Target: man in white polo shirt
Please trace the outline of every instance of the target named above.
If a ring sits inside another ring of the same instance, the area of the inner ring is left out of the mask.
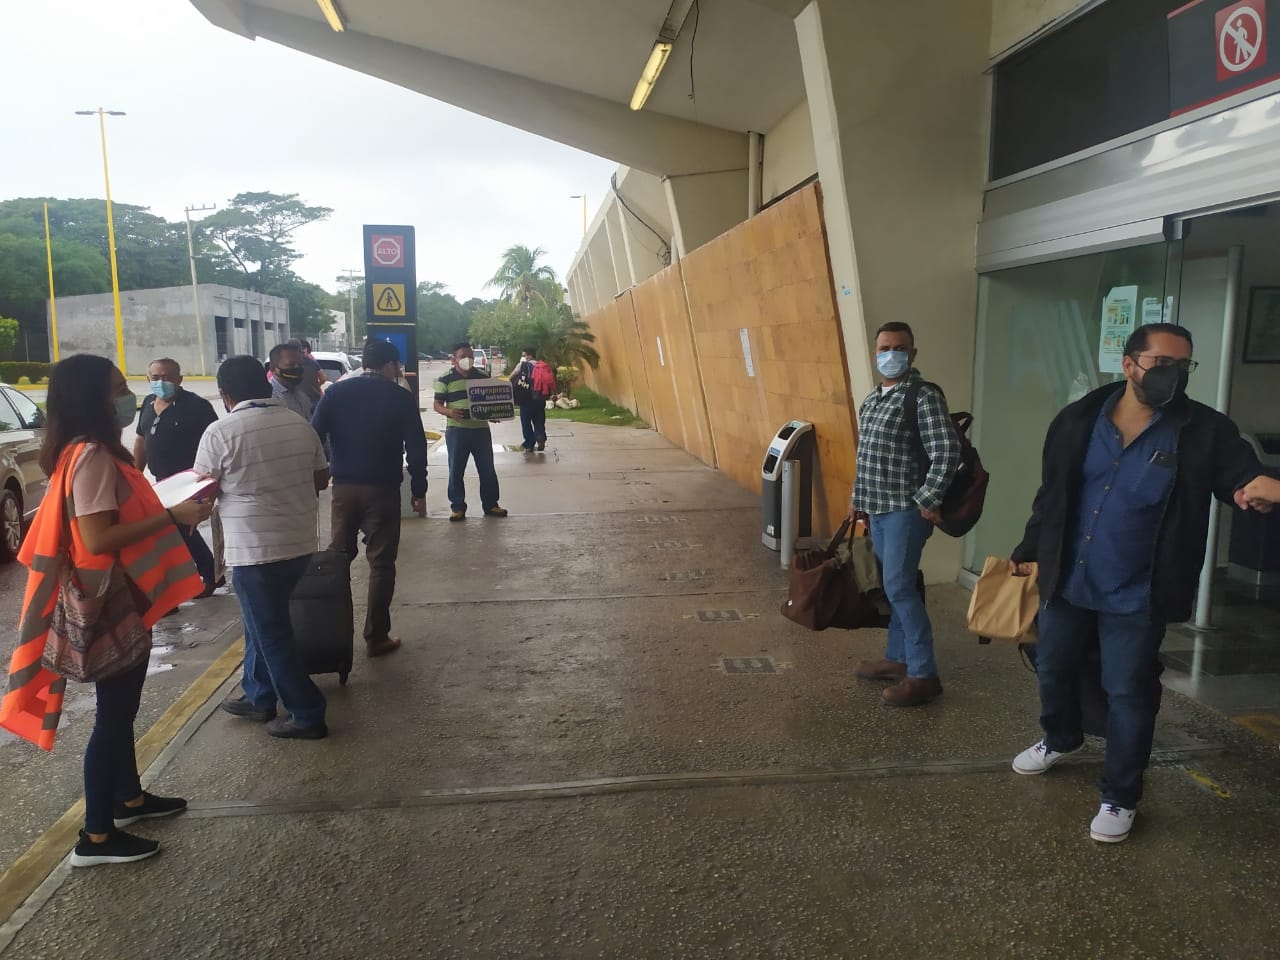
[[[318,436],[310,425],[273,397],[264,366],[252,356],[240,356],[227,359],[218,370],[217,381],[228,416],[209,426],[201,440],[193,469],[219,480],[218,502],[225,534],[226,563],[232,570],[233,585],[241,606],[245,633],[243,696],[223,703],[221,708],[231,714],[267,723],[267,733],[280,738],[319,739],[326,736],[325,698],[307,674],[295,646],[289,611],[289,598],[316,547],[317,493],[328,485],[328,466]],[[276,718],[278,702],[287,715]]]

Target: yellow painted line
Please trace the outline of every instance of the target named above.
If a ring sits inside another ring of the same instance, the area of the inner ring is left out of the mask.
[[[1229,791],[1222,787],[1206,775],[1199,772],[1188,766],[1181,768],[1195,781],[1223,800],[1230,800],[1232,796]]]
[[[1232,720],[1254,733],[1273,742],[1280,743],[1280,715],[1267,712],[1257,712],[1234,716]]]
[[[7,921],[58,865],[77,841],[83,823],[85,803],[81,797],[0,876],[0,923]],[[144,772],[195,713],[234,672],[243,659],[243,637],[229,646],[164,713],[138,741],[135,747],[139,771]]]

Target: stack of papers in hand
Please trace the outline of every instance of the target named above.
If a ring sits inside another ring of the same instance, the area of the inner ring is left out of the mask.
[[[188,500],[207,494],[217,486],[217,481],[211,478],[201,478],[195,471],[184,471],[154,484],[155,491],[163,506],[168,509]]]

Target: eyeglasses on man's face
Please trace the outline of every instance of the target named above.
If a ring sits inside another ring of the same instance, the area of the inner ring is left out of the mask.
[[[1188,358],[1177,358],[1159,355],[1139,354],[1132,357],[1141,369],[1146,370],[1156,367],[1177,367],[1188,373],[1194,372],[1199,366],[1199,362]],[[1148,359],[1149,364],[1145,365],[1139,362],[1140,358]]]

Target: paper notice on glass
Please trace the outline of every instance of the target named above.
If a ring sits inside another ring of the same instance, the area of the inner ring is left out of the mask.
[[[217,484],[216,480],[201,477],[193,471],[184,471],[154,483],[154,489],[162,505],[167,509],[211,491]]]
[[[1164,308],[1159,298],[1155,297],[1148,297],[1143,299],[1142,304],[1142,325],[1162,322],[1165,313]]]
[[[1100,373],[1122,373],[1122,362],[1125,344],[1134,329],[1138,303],[1138,286],[1113,287],[1104,300],[1102,308],[1098,368]]]

